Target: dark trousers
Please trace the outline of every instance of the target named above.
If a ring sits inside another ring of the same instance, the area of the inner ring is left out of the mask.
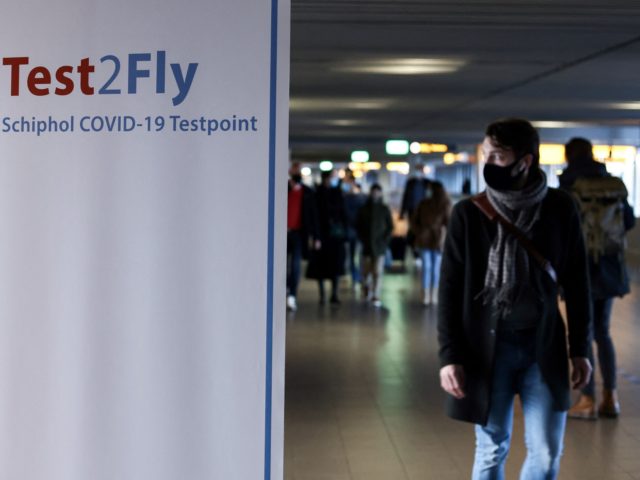
[[[300,278],[302,251],[302,243],[303,239],[300,230],[288,231],[287,238],[287,275],[286,282],[288,294],[289,295],[296,297]]]
[[[359,263],[357,258],[359,241],[355,238],[351,238],[348,240],[349,254],[349,264],[352,281],[353,284],[361,282],[360,268]]]
[[[590,331],[590,338],[589,359],[594,367],[594,373],[591,377],[589,384],[583,390],[583,394],[594,396],[595,392],[595,367],[593,349],[593,341],[595,340],[598,352],[598,360],[603,381],[604,388],[608,390],[612,390],[616,388],[616,361],[615,348],[610,333],[610,324],[613,301],[613,297],[608,299],[592,300],[594,321]]]

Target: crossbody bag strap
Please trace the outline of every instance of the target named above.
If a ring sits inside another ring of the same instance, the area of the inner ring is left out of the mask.
[[[522,231],[497,211],[488,199],[486,192],[484,192],[471,198],[473,202],[485,215],[490,221],[499,223],[512,235],[519,241],[522,246],[534,260],[551,278],[557,284],[557,274],[550,261],[545,258],[536,248],[533,244]]]

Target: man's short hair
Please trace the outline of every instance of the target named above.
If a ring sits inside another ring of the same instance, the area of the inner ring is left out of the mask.
[[[377,190],[378,191],[382,192],[382,190],[383,190],[381,185],[377,183],[376,183],[372,185],[370,189],[370,193]]]
[[[531,154],[533,158],[532,166],[536,167],[539,166],[539,150],[540,142],[538,132],[529,121],[517,118],[508,118],[495,121],[488,126],[485,133],[497,146],[514,152],[517,161],[526,155]]]
[[[588,140],[581,137],[574,137],[565,144],[565,156],[568,163],[583,160],[593,160],[593,144]]]

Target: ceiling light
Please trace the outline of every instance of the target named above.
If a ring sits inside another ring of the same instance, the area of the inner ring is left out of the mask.
[[[362,150],[356,150],[358,151],[353,151],[351,154],[351,158],[352,162],[359,163],[364,163],[369,161],[370,157],[369,152]]]
[[[386,143],[386,153],[389,155],[407,155],[409,152],[409,142],[405,140],[388,140]]]
[[[333,163],[330,161],[321,161],[319,165],[320,170],[324,172],[328,172],[332,170],[333,170]]]
[[[396,172],[400,173],[404,175],[408,175],[410,172],[410,167],[409,163],[405,162],[390,162],[386,164],[386,169],[391,172]]]
[[[414,150],[411,151],[416,154],[421,153],[425,154],[438,153],[446,153],[448,150],[448,146],[444,144],[440,144],[424,143],[415,142],[412,146]]]
[[[360,98],[356,97],[328,98],[300,97],[295,97],[290,99],[290,109],[293,111],[327,111],[334,110],[341,111],[354,109],[359,110],[372,110],[387,109],[393,105],[393,100],[382,98]]]
[[[330,125],[342,127],[351,127],[361,125],[363,122],[359,120],[345,119],[336,119],[332,120],[328,120],[326,123]]]
[[[416,155],[421,153],[421,144],[418,142],[413,142],[412,144],[411,142],[410,149],[411,153]]]
[[[341,64],[334,68],[335,71],[350,73],[380,74],[401,75],[417,75],[451,73],[455,72],[465,65],[465,61],[450,59],[420,58],[383,58],[381,59],[357,60]]]
[[[301,170],[301,174],[306,177],[310,176],[312,173],[312,172],[311,168],[307,167],[303,167]]]
[[[537,128],[548,129],[574,128],[578,128],[585,125],[584,123],[575,122],[555,121],[531,121],[532,125]]]
[[[609,107],[617,109],[630,110],[640,110],[640,102],[636,101],[634,102],[626,102],[614,103],[608,104]]]
[[[353,162],[349,164],[349,169],[354,172],[366,172],[374,170],[380,170],[382,167],[381,163],[377,162],[357,163]]]
[[[451,165],[456,162],[456,155],[453,153],[446,153],[443,158],[445,164],[447,165]]]

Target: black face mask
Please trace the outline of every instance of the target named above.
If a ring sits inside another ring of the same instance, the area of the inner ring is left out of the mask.
[[[296,175],[292,175],[291,178],[295,183],[301,183],[302,181],[302,175],[298,174],[294,174]]]
[[[523,168],[519,171],[521,161],[517,161],[513,164],[508,166],[500,166],[493,164],[486,163],[483,171],[484,178],[486,182],[492,189],[501,191],[510,190],[516,190],[515,186],[519,184],[525,174],[526,168]]]

